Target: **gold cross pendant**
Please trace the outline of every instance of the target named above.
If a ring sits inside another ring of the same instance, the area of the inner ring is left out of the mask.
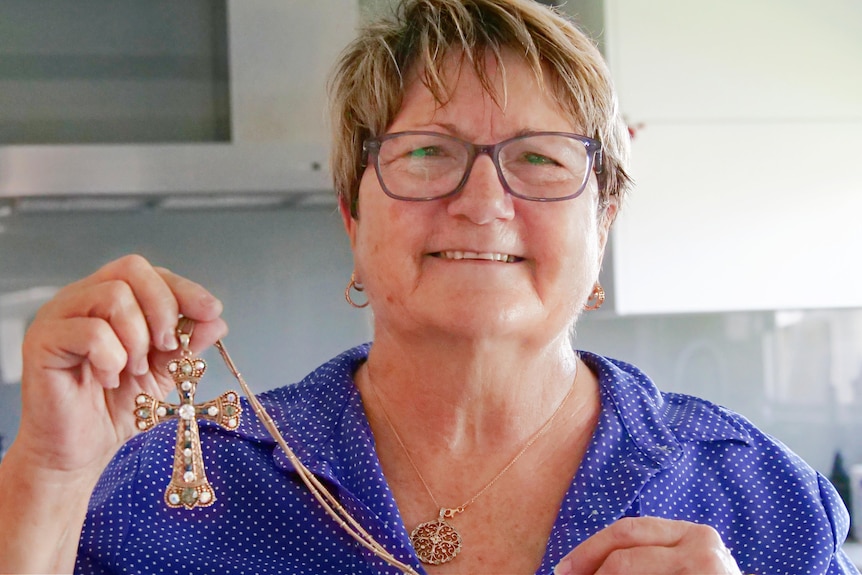
[[[210,420],[229,430],[238,428],[241,409],[237,393],[230,390],[213,400],[199,404],[193,403],[198,381],[206,370],[206,362],[200,358],[193,357],[189,347],[190,333],[181,330],[194,325],[189,321],[181,321],[177,329],[182,349],[182,357],[169,361],[167,368],[177,387],[180,403],[176,404],[161,401],[143,392],[136,397],[135,415],[139,431],[147,431],[163,420],[178,419],[178,429],[171,480],[165,492],[164,498],[167,505],[173,508],[184,507],[188,509],[209,506],[215,501],[215,493],[205,474],[197,419]]]

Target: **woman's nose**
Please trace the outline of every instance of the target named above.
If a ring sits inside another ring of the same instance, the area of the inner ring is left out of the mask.
[[[490,157],[486,154],[481,154],[475,160],[467,180],[461,190],[450,199],[448,206],[449,215],[466,218],[477,225],[487,224],[497,220],[511,220],[514,216],[514,205],[513,198],[506,190]]]

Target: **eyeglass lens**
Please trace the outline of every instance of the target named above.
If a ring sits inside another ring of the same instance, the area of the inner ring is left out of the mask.
[[[389,195],[405,199],[429,199],[444,196],[453,192],[458,188],[471,165],[472,145],[459,139],[439,134],[423,133],[405,133],[382,139],[377,156],[377,170],[383,185]],[[569,136],[556,134],[536,134],[510,139],[497,146],[497,157],[493,158],[498,170],[510,192],[523,197],[535,199],[558,199],[577,195],[584,187],[588,178],[591,161],[590,153],[583,141]]]

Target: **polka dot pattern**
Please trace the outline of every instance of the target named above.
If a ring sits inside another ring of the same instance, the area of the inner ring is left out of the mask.
[[[583,540],[624,516],[648,515],[705,523],[717,529],[746,574],[859,574],[839,549],[848,529],[847,514],[831,485],[780,443],[762,433],[741,416],[693,397],[660,393],[643,373],[627,364],[584,352],[580,356],[600,378],[602,410],[593,440],[563,502],[538,573],[548,575],[559,560]],[[207,475],[217,494],[213,506],[191,510],[167,508],[162,498],[171,470],[176,424],[166,423],[126,443],[106,470],[93,494],[79,547],[75,573],[222,574],[376,574],[397,573],[345,534],[310,495],[287,459],[244,403],[247,416],[235,432],[202,421],[200,425]],[[375,538],[400,559],[423,573],[377,459],[373,438],[351,375],[367,356],[368,344],[350,350],[314,371],[301,382],[265,393],[260,398],[295,452]]]

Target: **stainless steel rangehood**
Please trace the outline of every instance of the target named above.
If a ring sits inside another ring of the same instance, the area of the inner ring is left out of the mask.
[[[166,196],[247,197],[252,198],[275,197],[315,202],[315,198],[332,194],[328,168],[329,130],[326,118],[325,85],[328,71],[347,41],[354,35],[359,16],[355,0],[226,0],[230,137],[226,141],[185,143],[70,144],[0,145],[0,201],[5,203],[48,199],[55,201],[89,198],[162,198]]]

